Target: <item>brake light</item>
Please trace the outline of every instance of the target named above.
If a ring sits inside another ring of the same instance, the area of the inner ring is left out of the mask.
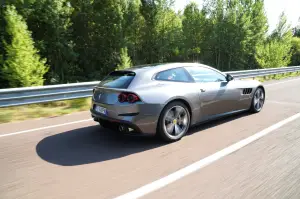
[[[139,98],[136,94],[130,93],[122,93],[120,94],[119,94],[118,98],[119,102],[123,103],[124,102],[134,103],[141,100]]]
[[[127,100],[127,95],[125,93],[121,93],[118,97],[119,102],[123,103],[124,102]]]
[[[133,94],[128,94],[127,99],[127,100],[129,103],[133,103],[137,101],[139,101],[139,97],[137,95]]]

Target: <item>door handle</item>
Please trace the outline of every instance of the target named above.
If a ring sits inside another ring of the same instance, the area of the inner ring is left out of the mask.
[[[205,92],[207,90],[203,89],[200,89],[201,92]]]

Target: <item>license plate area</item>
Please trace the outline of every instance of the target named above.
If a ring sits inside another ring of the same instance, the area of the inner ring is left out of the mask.
[[[95,105],[94,110],[99,113],[106,115],[107,115],[107,109],[98,105]]]

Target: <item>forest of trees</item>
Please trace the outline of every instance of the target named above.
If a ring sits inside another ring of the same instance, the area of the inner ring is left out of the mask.
[[[223,71],[300,65],[300,27],[290,27],[284,13],[279,17],[276,29],[268,35],[268,23],[263,0],[204,0],[202,8],[193,2],[188,4],[182,11],[175,12],[174,7],[174,0],[21,0],[5,0],[5,4],[1,5],[0,22],[0,87],[5,88],[89,81],[99,80],[113,70],[125,68],[135,65],[155,63],[176,62],[200,62],[214,67]]]

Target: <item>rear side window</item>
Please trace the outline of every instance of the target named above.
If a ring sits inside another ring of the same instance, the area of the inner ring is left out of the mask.
[[[176,69],[171,69],[163,71],[158,73],[155,77],[156,80],[168,81],[185,82],[189,82],[193,81],[185,69],[181,68],[174,68]]]
[[[99,85],[100,87],[117,88],[124,89],[128,88],[128,87],[133,79],[134,79],[135,75],[135,73],[130,71],[115,71],[111,73],[100,82]]]

